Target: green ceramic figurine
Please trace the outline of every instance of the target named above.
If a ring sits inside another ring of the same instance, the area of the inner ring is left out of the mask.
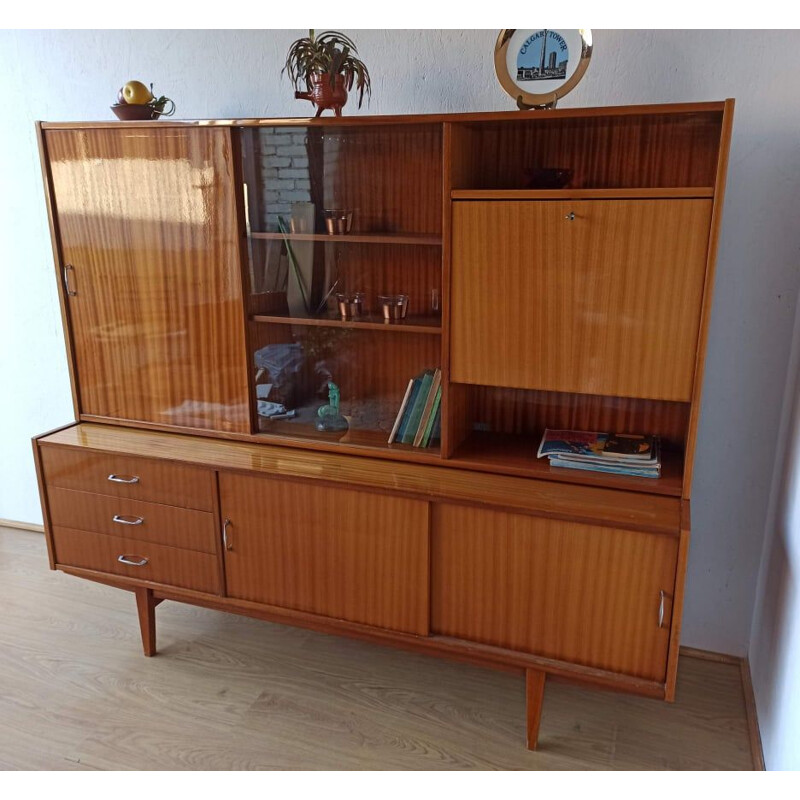
[[[318,420],[315,427],[320,431],[331,432],[342,431],[348,429],[348,423],[344,416],[342,416],[339,409],[340,399],[340,391],[338,386],[331,381],[328,382],[329,398],[329,403],[318,408]]]

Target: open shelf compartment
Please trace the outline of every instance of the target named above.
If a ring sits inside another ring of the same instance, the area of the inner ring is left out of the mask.
[[[503,388],[453,383],[450,387],[451,428],[450,463],[467,468],[540,479],[599,486],[681,497],[683,484],[684,446],[688,429],[690,403]],[[548,459],[535,456],[545,428],[556,429],[654,434],[661,439],[662,470],[660,478],[646,478],[550,467]]]

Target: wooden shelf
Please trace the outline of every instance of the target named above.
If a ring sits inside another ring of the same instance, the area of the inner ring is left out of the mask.
[[[439,460],[440,450],[439,446],[423,448],[400,443],[387,444],[388,433],[383,431],[350,429],[343,433],[326,433],[318,431],[306,420],[283,420],[271,421],[267,418],[259,417],[259,434],[272,436],[287,440],[314,442],[344,447],[365,448],[370,450],[412,453],[425,460]]]
[[[683,459],[680,453],[662,450],[662,473],[659,479],[615,475],[604,473],[551,467],[548,459],[535,457],[541,437],[483,432],[473,432],[457,450],[448,463],[482,471],[592,486],[596,486],[680,497],[682,490]]]
[[[659,198],[666,199],[689,198],[711,198],[714,194],[714,187],[667,187],[661,188],[566,189],[554,190],[511,189],[460,189],[451,191],[451,199],[456,200],[538,200],[557,199],[561,200],[580,199],[616,199]]]
[[[442,246],[442,235],[434,234],[390,233],[355,233],[340,235],[333,235],[322,233],[310,234],[306,233],[250,232],[250,239],[305,241],[387,244]]]
[[[404,319],[393,322],[387,322],[376,315],[366,315],[356,320],[343,320],[337,315],[332,314],[312,317],[268,315],[257,314],[250,317],[251,321],[262,323],[268,323],[311,326],[348,328],[380,331],[386,333],[424,334],[441,335],[441,322],[439,316],[409,316]]]

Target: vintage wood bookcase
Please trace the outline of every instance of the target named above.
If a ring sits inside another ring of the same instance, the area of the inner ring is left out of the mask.
[[[447,115],[129,123],[40,123],[39,138],[77,421],[34,440],[51,568],[135,592],[145,655],[155,654],[155,607],[162,599],[189,603],[526,674],[528,746],[535,748],[546,676],[673,700],[690,526],[691,481],[733,102]],[[656,433],[664,444],[663,475],[658,480],[554,469],[534,455],[544,427]],[[433,448],[386,442],[410,377],[438,366],[443,373],[441,436]],[[349,430],[333,434],[316,431],[313,417],[331,377],[339,386]],[[527,169],[570,168],[571,189],[525,189]],[[367,315],[344,322],[335,313],[329,290],[365,292]],[[403,323],[385,324],[378,313],[378,294],[407,293],[410,313]],[[322,212],[329,207],[354,210],[350,234],[327,235]],[[259,400],[280,398],[297,416],[278,420],[259,415]],[[305,299],[285,279],[290,252],[304,277]],[[265,370],[264,354],[286,360]]]

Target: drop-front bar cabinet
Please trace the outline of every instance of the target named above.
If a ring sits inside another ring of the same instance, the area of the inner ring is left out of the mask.
[[[689,543],[691,481],[733,102],[449,115],[126,123],[40,123],[39,139],[77,421],[34,440],[51,567],[135,593],[145,655],[156,653],[154,608],[162,599],[189,603],[526,674],[528,745],[535,748],[546,676],[665,699],[674,699],[682,602]],[[658,480],[552,468],[535,453],[544,427],[653,433],[661,437],[664,469]],[[412,377],[441,369],[440,419],[422,443],[389,436]],[[549,167],[571,171],[567,189],[529,188]],[[406,318],[385,323],[380,296],[406,294]],[[345,429],[318,430],[320,407],[337,402],[335,384]],[[342,319],[337,294],[363,293],[363,313]]]

